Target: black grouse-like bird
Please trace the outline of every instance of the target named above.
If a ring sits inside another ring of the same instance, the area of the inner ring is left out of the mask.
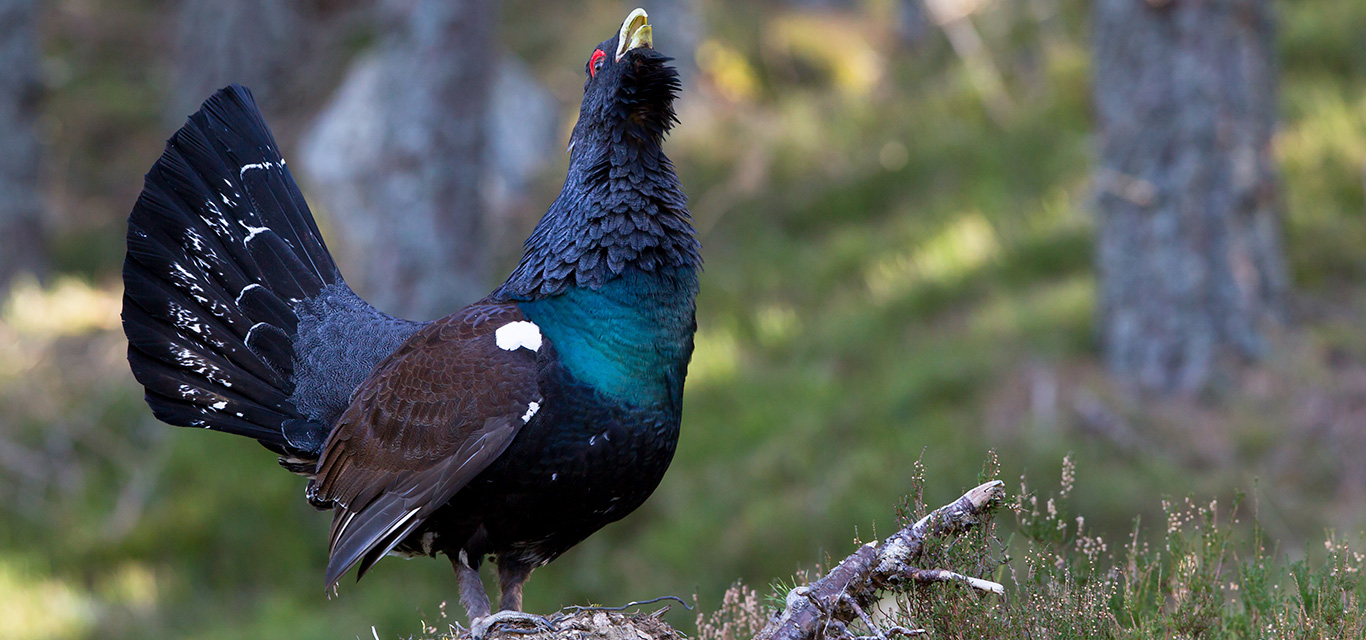
[[[123,318],[131,366],[156,417],[168,423],[248,436],[278,454],[283,467],[308,477],[307,499],[333,512],[325,583],[330,589],[354,565],[361,576],[386,553],[448,555],[459,577],[461,600],[473,620],[491,613],[477,570],[488,555],[497,562],[502,610],[520,610],[522,585],[532,571],[641,505],[659,483],[677,447],[685,372],[693,349],[695,297],[701,260],[684,195],[660,142],[676,120],[672,105],[680,83],[668,57],[654,50],[645,12],[638,9],[588,59],[581,111],[570,141],[571,163],[562,191],[526,241],[520,264],[489,296],[440,320],[424,324],[394,318],[370,306],[345,285],[249,91],[234,85],[217,93],[173,136],[150,172],[129,221]]]

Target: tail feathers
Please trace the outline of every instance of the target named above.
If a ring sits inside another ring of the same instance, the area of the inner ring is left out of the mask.
[[[170,140],[163,155],[152,168],[130,218],[125,268],[124,327],[129,339],[129,360],[136,378],[146,387],[146,399],[158,418],[174,425],[202,427],[255,438],[272,450],[303,460],[315,458],[326,429],[300,412],[293,400],[294,339],[298,326],[297,303],[317,296],[329,285],[342,283],[317,227],[248,91],[235,85],[216,93]]]

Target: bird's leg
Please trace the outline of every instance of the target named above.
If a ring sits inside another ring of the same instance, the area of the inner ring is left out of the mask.
[[[465,609],[472,626],[478,619],[487,617],[491,611],[490,602],[478,571],[469,564],[467,554],[462,550],[457,556],[449,556],[458,578],[461,604]]]
[[[522,562],[504,557],[500,557],[498,563],[498,571],[500,582],[500,611],[472,623],[471,634],[475,640],[483,640],[492,628],[499,625],[512,624],[552,632],[554,628],[548,619],[541,616],[521,612],[522,602],[522,587],[532,571],[532,567]]]
[[[500,584],[500,610],[522,611],[522,593],[523,585],[529,577],[533,568],[522,562],[505,558],[499,558],[498,567],[498,572]]]

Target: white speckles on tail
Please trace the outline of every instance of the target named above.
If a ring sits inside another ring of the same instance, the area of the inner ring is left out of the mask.
[[[505,350],[511,351],[521,348],[526,348],[537,352],[542,345],[542,337],[537,325],[528,321],[514,321],[498,328],[495,333],[495,340],[498,347]]]
[[[264,288],[259,284],[253,283],[244,287],[239,293],[235,299],[235,304],[240,305],[242,304],[243,296],[249,291],[254,288]]]
[[[173,302],[167,302],[168,309],[173,317],[173,324],[183,331],[188,331],[202,337],[204,336],[204,331],[200,319],[191,311]],[[213,341],[216,346],[222,345],[218,341]]]
[[[524,424],[528,423],[538,411],[540,407],[540,402],[530,402],[527,411],[521,418]]]
[[[273,163],[268,161],[260,163],[247,164],[241,167],[239,171],[239,179],[243,177],[248,170],[265,170],[274,167],[278,167],[283,168],[284,164],[283,160],[279,163]]]
[[[263,326],[269,326],[269,323],[263,322],[258,322],[251,327],[248,331],[246,335],[243,339],[243,342],[249,346],[251,345],[252,333],[259,328]]]
[[[243,243],[244,245],[248,243],[258,235],[264,232],[270,231],[270,229],[266,227],[254,227],[240,220],[237,222],[248,231],[248,235],[244,238]]]
[[[197,232],[192,229],[185,229],[183,236],[184,240],[195,253],[205,252],[207,250],[203,238]]]

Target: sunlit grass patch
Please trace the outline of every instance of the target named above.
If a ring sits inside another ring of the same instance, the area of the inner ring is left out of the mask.
[[[994,296],[975,309],[969,321],[970,330],[981,340],[990,341],[1010,340],[1071,326],[1083,331],[1093,317],[1096,285],[1093,276],[1079,275],[1042,285],[1021,295],[1008,295]]]
[[[64,335],[77,335],[94,331],[111,329],[118,326],[122,292],[120,287],[95,287],[80,279],[64,276],[51,285],[45,287],[30,279],[20,281],[12,287],[0,313],[0,323],[26,337],[50,337]]]
[[[914,249],[877,260],[865,274],[865,280],[875,302],[881,303],[903,294],[919,284],[935,285],[948,283],[983,265],[998,255],[1000,244],[992,227],[980,213],[973,212],[962,215],[941,232]]]
[[[7,640],[25,640],[81,638],[92,628],[97,619],[98,609],[96,602],[81,589],[67,582],[46,575],[42,572],[26,570],[22,563],[15,563],[12,558],[0,556],[0,638]]]
[[[1354,276],[1366,273],[1366,262],[1360,249],[1366,245],[1366,87],[1343,87],[1324,76],[1309,76],[1286,82],[1287,119],[1275,145],[1285,174],[1287,251],[1298,284],[1311,286],[1352,281]]]
[[[735,336],[729,329],[723,328],[700,329],[694,339],[695,346],[692,360],[689,365],[688,386],[692,388],[728,382],[738,371],[739,345]]]

